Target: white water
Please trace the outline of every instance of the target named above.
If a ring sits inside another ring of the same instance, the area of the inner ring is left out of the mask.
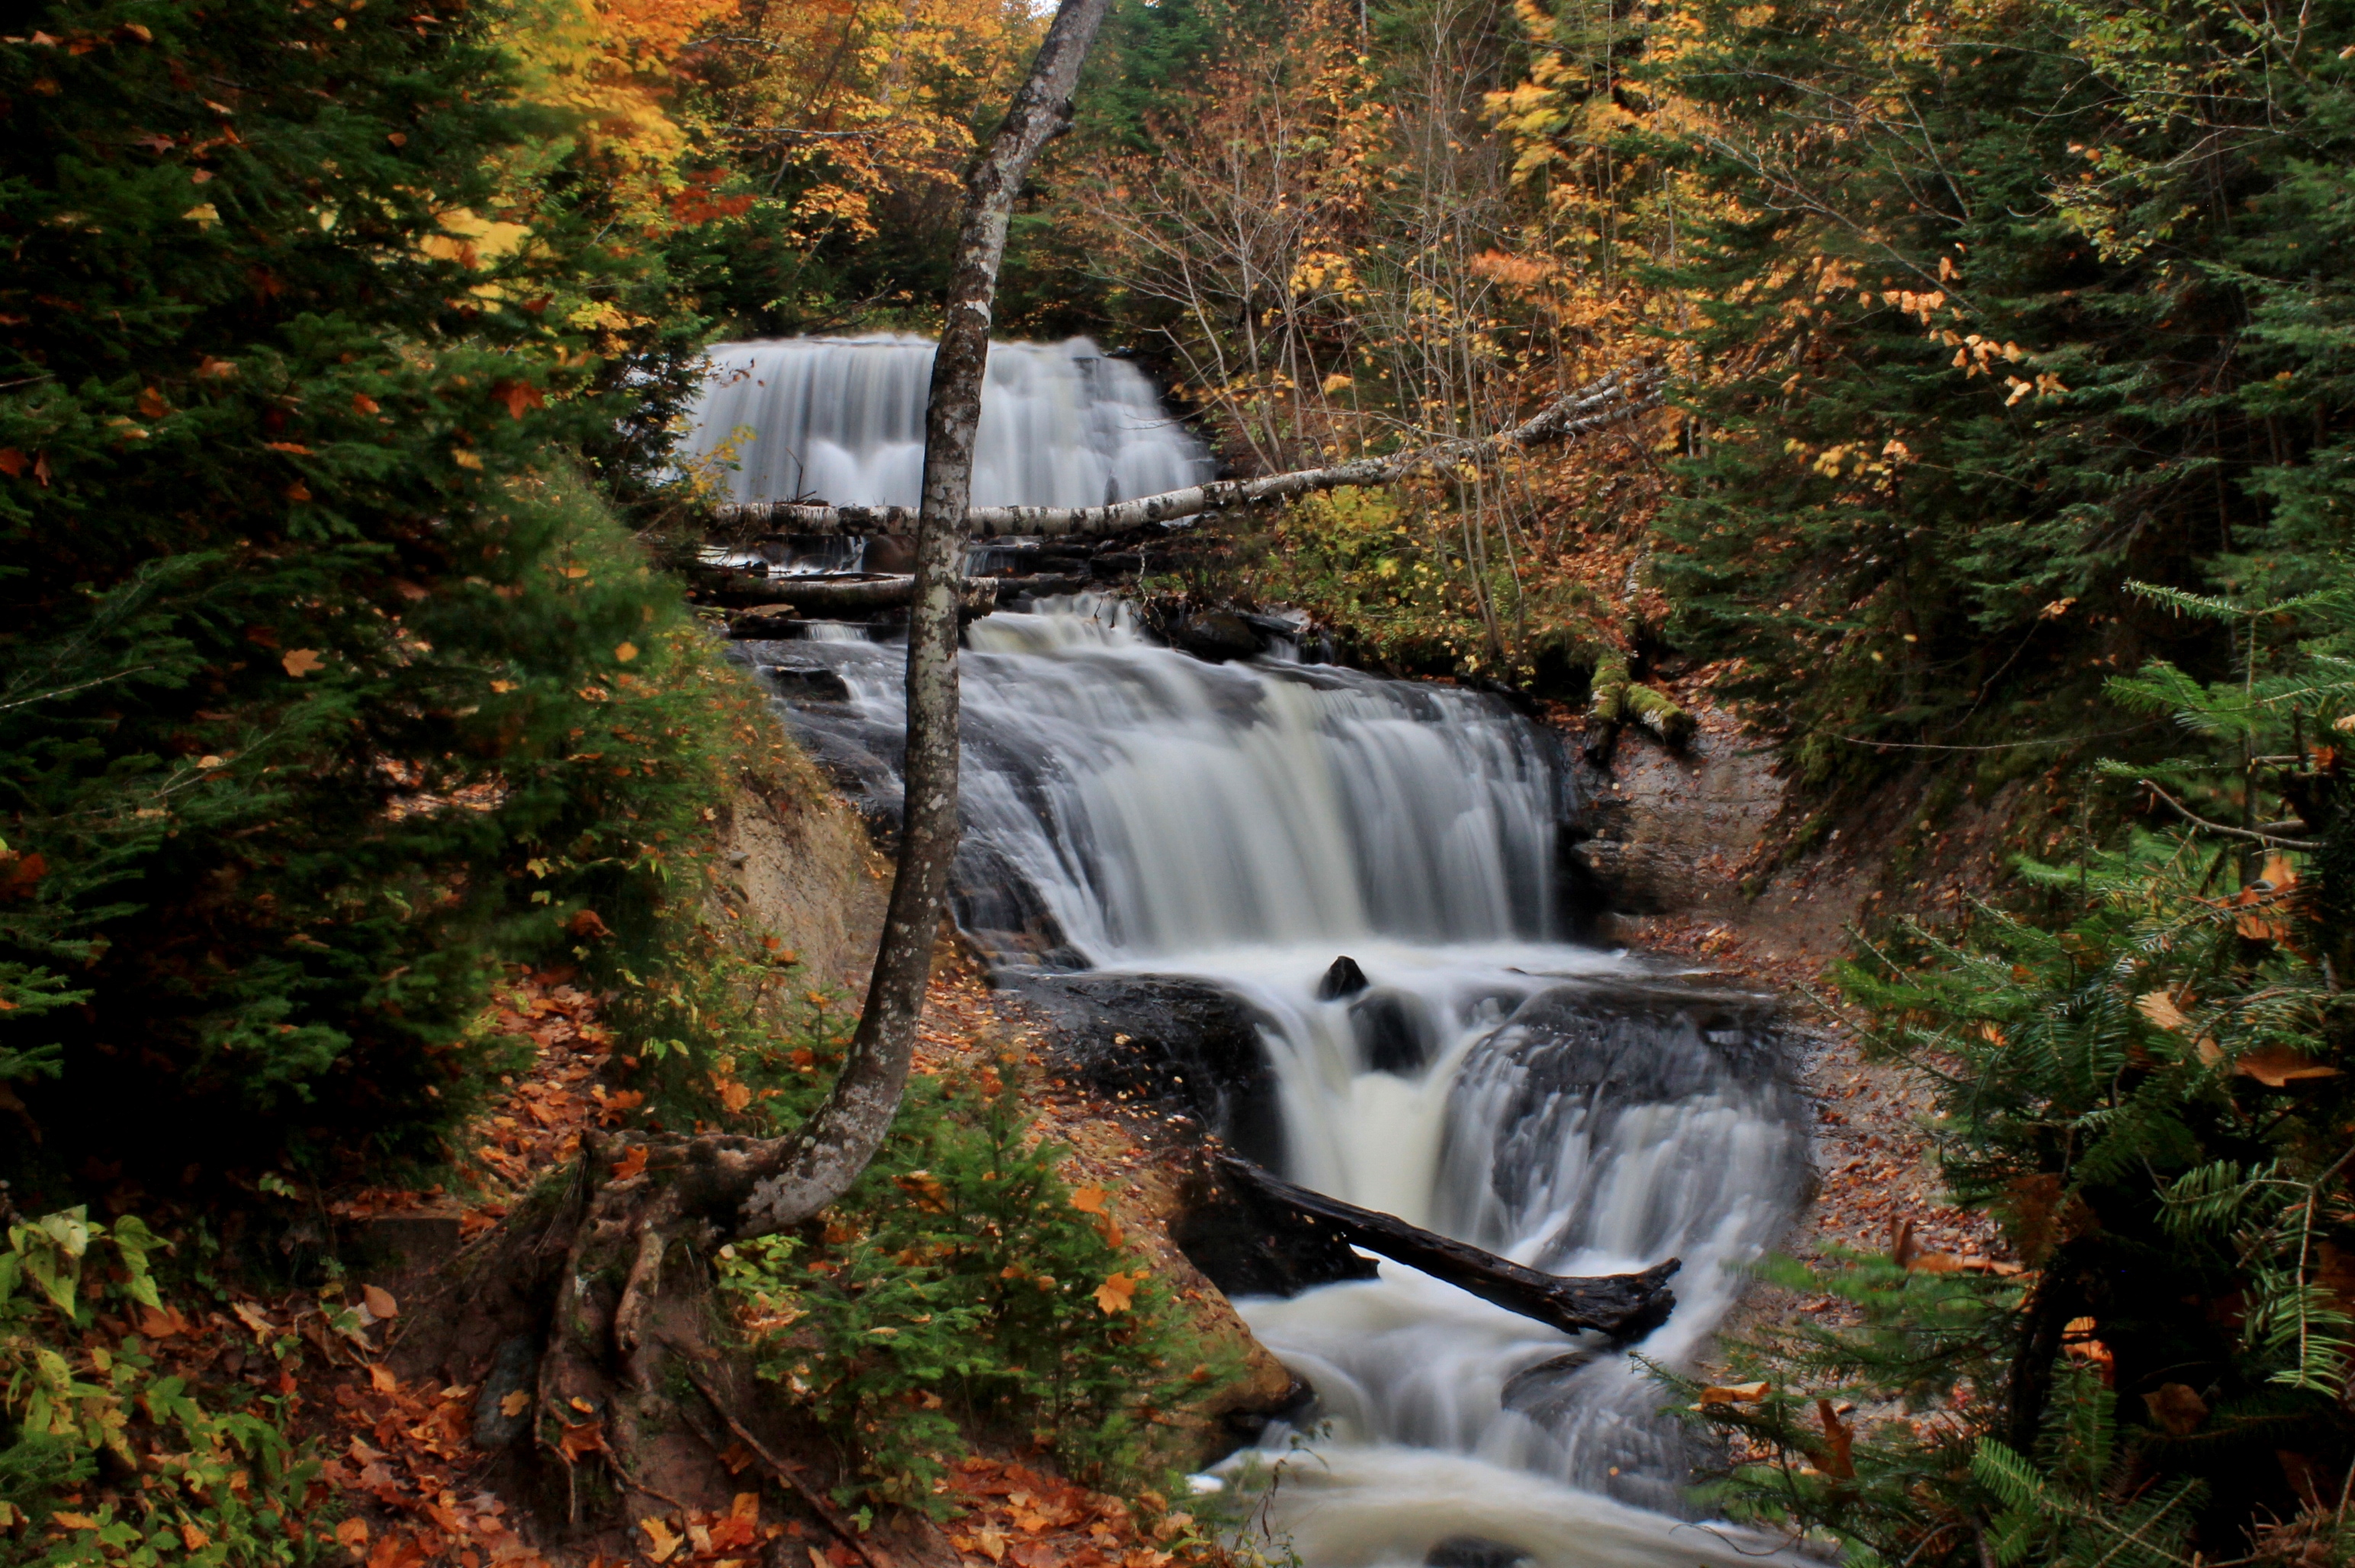
[[[1796,1202],[1804,1148],[1754,1005],[1680,987],[1638,959],[1567,944],[1554,855],[1576,804],[1550,740],[1493,698],[1291,663],[1211,666],[1147,642],[1118,603],[1085,597],[975,623],[964,667],[967,844],[960,860],[960,919],[1000,958],[1209,977],[1255,1006],[1280,1079],[1289,1177],[1558,1273],[1613,1273],[1682,1257],[1677,1312],[1639,1349],[1671,1363],[1692,1355],[1733,1298],[1737,1269],[1770,1242]],[[1316,1435],[1274,1429],[1262,1458],[1284,1455],[1270,1517],[1314,1568],[1418,1563],[1437,1541],[1466,1534],[1508,1544],[1550,1568],[1737,1560],[1717,1532],[1678,1519],[1689,1457],[1654,1384],[1608,1346],[1506,1408],[1507,1381],[1580,1344],[1388,1262],[1378,1279],[1237,1304],[1258,1336],[1317,1391]],[[852,700],[805,708],[794,722],[821,758],[885,810],[896,804],[900,652],[865,641],[749,645],[752,657],[823,662],[844,676]],[[1355,957],[1423,1057],[1377,1070],[1362,1006],[1316,999],[1318,978],[1338,953]]]
[[[875,336],[731,343],[710,350],[716,374],[692,414],[691,450],[705,457],[724,445],[733,451],[734,468],[721,471],[734,501],[820,500],[837,505],[917,505],[921,496],[924,410],[932,357],[932,342],[910,336]],[[1210,477],[1214,466],[1202,444],[1167,414],[1150,380],[1133,365],[1106,356],[1085,337],[1057,344],[998,343],[990,347],[975,451],[973,504],[1085,507],[1178,488]]]

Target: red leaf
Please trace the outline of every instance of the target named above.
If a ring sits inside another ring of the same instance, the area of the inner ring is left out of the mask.
[[[519,421],[525,417],[527,411],[545,407],[545,400],[539,389],[527,380],[503,380],[495,384],[491,390],[493,399],[505,404],[513,419]]]

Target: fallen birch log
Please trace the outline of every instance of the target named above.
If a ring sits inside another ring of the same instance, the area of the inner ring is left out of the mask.
[[[861,613],[908,606],[912,599],[914,579],[911,574],[856,580],[746,577],[706,585],[700,591],[704,598],[726,607],[753,610],[783,606],[806,617]],[[967,578],[961,585],[960,609],[967,613],[986,613],[996,608],[998,579]]]
[[[1409,1265],[1500,1307],[1567,1332],[1597,1329],[1617,1342],[1637,1339],[1667,1319],[1676,1299],[1665,1282],[1681,1267],[1675,1258],[1637,1274],[1587,1277],[1553,1275],[1522,1266],[1468,1244],[1282,1180],[1253,1163],[1221,1155],[1219,1165],[1257,1195],[1322,1223],[1351,1244]]]
[[[1245,480],[1219,481],[1095,507],[997,507],[966,508],[964,532],[974,537],[1107,535],[1155,525],[1173,525],[1211,511],[1295,497],[1319,490],[1391,484],[1426,467],[1483,466],[1508,452],[1560,442],[1625,421],[1662,404],[1663,371],[1646,370],[1629,373],[1614,372],[1565,395],[1529,420],[1489,437],[1448,440],[1394,455]],[[917,524],[917,509],[900,507],[839,507],[752,502],[718,507],[717,521],[737,529],[763,527],[794,534],[906,534]]]

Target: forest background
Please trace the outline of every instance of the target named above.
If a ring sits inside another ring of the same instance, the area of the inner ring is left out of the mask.
[[[2348,737],[2355,13],[2346,4],[1653,4],[1133,0],[1115,8],[1062,137],[1020,203],[997,313],[1005,336],[1087,334],[1142,357],[1239,471],[1501,427],[1550,394],[1638,359],[1672,371],[1671,408],[1595,445],[1228,522],[1191,590],[1310,608],[1366,663],[1582,702],[1599,669],[1705,690],[1773,741],[1802,801],[1775,848],[1802,856],[1859,808],[1915,822],[1886,869],[1900,893],[1935,864],[1946,812],[1998,802],[2009,833],[1981,903],[1877,929],[1840,980],[1883,1050],[1934,1078],[1953,1190],[2005,1216],[2029,1273],[2001,1281],[1862,1258],[1816,1282],[1855,1299],[1863,1328],[1776,1330],[1738,1352],[1754,1380],[1691,1399],[1728,1444],[1720,1506],[1893,1562],[2335,1560],[2354,1455],[2355,1215],[2347,1192]],[[271,1202],[433,1169],[502,1069],[477,1021],[506,965],[570,960],[622,998],[614,1020],[670,1115],[747,1115],[719,942],[694,917],[713,813],[760,719],[664,579],[698,540],[710,484],[673,450],[701,347],[718,336],[926,327],[944,285],[960,179],[1044,27],[1027,6],[962,0],[120,3],[58,6],[0,47],[8,112],[1,400],[0,1114],[14,1120],[7,1529],[32,1531],[106,1445],[33,1349],[75,1297],[30,1288],[94,1243],[23,1218],[78,1201],[157,1211],[214,1249],[294,1232]],[[142,1289],[141,1232],[117,1226],[123,1290]]]

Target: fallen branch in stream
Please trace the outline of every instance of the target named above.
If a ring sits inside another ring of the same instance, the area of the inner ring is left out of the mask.
[[[1648,369],[1611,374],[1565,395],[1524,422],[1485,438],[1458,438],[1386,456],[1245,480],[1219,481],[1095,507],[999,507],[966,508],[964,532],[974,537],[1109,535],[1153,525],[1170,525],[1221,509],[1284,499],[1327,489],[1391,484],[1426,467],[1480,466],[1511,451],[1560,442],[1624,422],[1661,405],[1664,372]],[[718,521],[740,528],[757,525],[799,535],[911,533],[917,524],[917,508],[900,507],[841,507],[750,502],[717,508]]]
[[[1532,1270],[1468,1244],[1410,1224],[1391,1215],[1353,1205],[1280,1179],[1258,1166],[1231,1156],[1220,1156],[1218,1164],[1254,1193],[1326,1225],[1348,1243],[1419,1270],[1500,1307],[1567,1332],[1597,1329],[1618,1342],[1636,1339],[1667,1319],[1676,1301],[1666,1282],[1681,1265],[1675,1258],[1639,1273],[1601,1276],[1561,1276]]]
[[[843,614],[908,606],[912,602],[914,579],[911,574],[858,579],[740,577],[716,574],[698,584],[698,594],[705,602],[750,610],[781,607],[804,614]],[[984,577],[964,579],[959,585],[960,609],[966,613],[986,613],[996,608],[998,580]]]

